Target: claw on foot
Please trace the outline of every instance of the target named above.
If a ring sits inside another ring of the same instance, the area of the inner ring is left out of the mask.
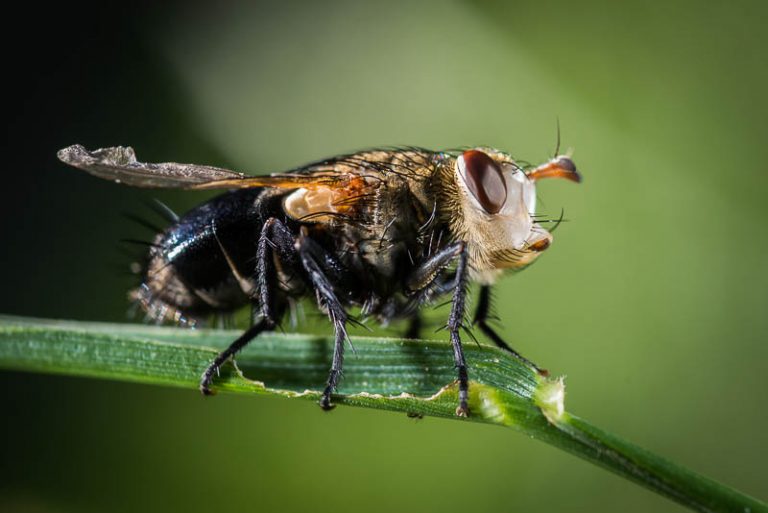
[[[211,396],[215,394],[215,392],[214,391],[210,389],[210,383],[206,382],[201,382],[199,386],[199,389],[203,396]]]
[[[322,399],[319,402],[320,407],[325,411],[329,411],[335,408],[335,405],[331,403],[331,400],[330,395],[323,395]]]
[[[206,396],[210,396],[216,394],[210,387],[212,379],[212,376],[208,369],[201,375],[201,380],[198,387],[202,395]]]
[[[464,418],[468,417],[470,412],[468,406],[465,404],[460,404],[456,409],[455,414],[460,417],[464,417]]]

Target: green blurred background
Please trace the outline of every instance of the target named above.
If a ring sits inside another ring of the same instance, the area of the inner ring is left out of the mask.
[[[768,311],[766,127],[768,79],[765,2],[452,2],[307,2],[259,3],[172,2],[88,8],[19,6],[5,16],[6,123],[0,224],[2,247],[0,313],[89,320],[124,321],[131,278],[122,273],[129,260],[117,250],[118,239],[148,235],[120,214],[147,212],[143,202],[156,196],[181,211],[203,200],[205,195],[131,190],[77,173],[56,162],[55,150],[75,142],[91,147],[131,144],[143,160],[208,163],[261,173],[281,170],[314,159],[369,146],[405,144],[438,148],[482,144],[500,147],[527,161],[542,162],[554,151],[559,118],[564,149],[572,148],[585,183],[544,182],[539,189],[544,211],[567,216],[552,248],[529,270],[502,280],[497,296],[505,334],[519,350],[556,374],[567,375],[567,408],[596,424],[725,483],[766,500]],[[0,510],[40,512],[229,511],[682,511],[677,505],[553,448],[500,428],[347,408],[324,414],[309,402],[222,395],[205,401],[196,392],[90,380],[1,372],[2,416],[0,470]]]

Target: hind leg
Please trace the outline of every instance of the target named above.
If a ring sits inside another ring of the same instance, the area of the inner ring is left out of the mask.
[[[303,233],[297,237],[277,218],[269,218],[263,228],[258,247],[256,280],[261,318],[225,350],[220,353],[203,373],[200,384],[200,392],[207,395],[211,393],[210,387],[213,377],[226,360],[244,347],[261,332],[274,329],[285,310],[285,301],[276,301],[276,271],[273,266],[275,253],[288,268],[302,268],[306,275],[306,279],[315,292],[320,306],[325,309],[334,325],[335,341],[331,367],[320,405],[325,410],[332,409],[331,397],[337,386],[342,374],[344,342],[347,338],[346,327],[348,316],[333,289],[333,281],[338,282],[342,281],[343,269],[325,250]]]
[[[205,395],[212,395],[213,393],[210,387],[214,376],[218,374],[220,368],[230,357],[234,355],[244,347],[254,338],[260,333],[274,328],[274,322],[265,318],[263,318],[248,329],[226,349],[220,353],[215,358],[202,374],[199,386],[200,391]]]
[[[260,316],[256,322],[215,358],[202,374],[199,386],[200,390],[205,396],[212,393],[210,386],[214,376],[218,374],[220,368],[228,359],[239,351],[263,331],[273,330],[277,325],[285,310],[285,301],[276,296],[276,273],[274,267],[274,253],[288,264],[295,260],[294,238],[288,229],[275,218],[271,218],[263,225],[257,250],[257,259],[255,283],[258,293],[257,302]]]

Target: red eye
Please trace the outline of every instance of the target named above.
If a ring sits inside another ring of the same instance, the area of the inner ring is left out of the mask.
[[[462,154],[463,166],[460,165],[460,170],[469,189],[487,213],[492,214],[498,213],[504,205],[507,195],[506,183],[499,166],[493,159],[483,152],[475,150],[468,150]]]

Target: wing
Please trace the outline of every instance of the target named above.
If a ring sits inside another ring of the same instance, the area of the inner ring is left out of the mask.
[[[192,164],[168,163],[144,163],[137,160],[134,150],[130,147],[114,147],[89,151],[80,145],[73,145],[59,151],[57,155],[62,162],[83,170],[97,177],[131,186],[147,188],[212,189],[224,189],[262,187],[297,188],[333,187],[341,185],[339,175],[328,169],[309,174],[291,173],[268,176],[251,176],[217,167]]]

